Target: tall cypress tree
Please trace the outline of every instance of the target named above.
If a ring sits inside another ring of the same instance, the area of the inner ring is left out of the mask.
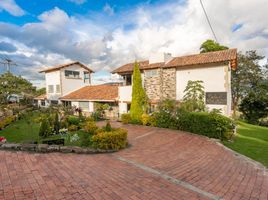
[[[142,115],[144,111],[144,107],[146,103],[146,95],[143,87],[142,86],[142,81],[141,74],[139,68],[139,66],[137,62],[135,62],[134,67],[133,73],[132,90],[132,98],[130,112],[131,117],[134,122],[139,122]]]

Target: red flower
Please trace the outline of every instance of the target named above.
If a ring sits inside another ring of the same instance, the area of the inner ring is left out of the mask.
[[[7,141],[5,137],[0,137],[0,142],[6,142]]]

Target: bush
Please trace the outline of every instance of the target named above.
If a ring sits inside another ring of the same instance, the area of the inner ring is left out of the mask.
[[[108,132],[112,131],[112,128],[110,123],[109,120],[106,124],[106,126],[104,128],[105,131]]]
[[[153,115],[143,114],[141,118],[142,124],[148,126],[156,126],[156,119]]]
[[[91,142],[91,135],[87,132],[82,132],[81,135],[80,141],[80,145],[83,147],[87,147],[90,146]]]
[[[174,115],[175,114],[168,111],[162,110],[159,111],[154,113],[153,112],[153,116],[155,119],[155,126],[163,128],[167,128],[176,129],[177,127],[177,123],[176,119]]]
[[[178,129],[185,131],[187,131],[198,134],[208,136],[206,137],[221,139],[221,140],[225,139],[229,139],[232,137],[235,126],[233,121],[229,118],[219,114],[202,112],[193,112],[189,113],[185,113],[181,116],[178,119]]]
[[[57,112],[55,113],[54,124],[54,131],[57,133],[55,134],[59,134],[60,125],[59,116]]]
[[[84,131],[88,134],[93,134],[91,135],[95,134],[98,128],[95,122],[96,121],[90,120],[88,120],[83,124],[82,128],[83,126]]]
[[[95,121],[99,121],[103,119],[103,115],[100,111],[96,111],[92,113],[91,116]]]
[[[43,119],[41,123],[41,125],[39,131],[39,136],[42,137],[48,137],[51,133],[51,126],[50,128],[49,123],[47,119]]]
[[[70,125],[68,128],[69,131],[77,131],[78,130],[78,126],[76,125]]]
[[[79,118],[80,117],[74,116],[69,116],[67,120],[69,125],[74,125],[78,126],[80,121]]]
[[[123,129],[117,128],[119,129],[115,129],[109,132],[104,131],[100,132],[92,137],[91,139],[92,145],[93,147],[98,149],[113,150],[118,150],[126,147],[127,145],[127,131]]]
[[[127,124],[131,122],[131,118],[130,114],[122,114],[121,116],[121,120],[123,124]]]

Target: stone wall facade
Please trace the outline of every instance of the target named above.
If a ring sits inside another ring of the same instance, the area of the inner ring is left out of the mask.
[[[144,87],[147,95],[150,100],[154,101],[158,101],[160,100],[161,86],[161,78],[160,69],[157,69],[157,74],[156,76],[152,76],[150,77],[146,76],[146,72],[145,71],[144,80]]]
[[[165,99],[176,99],[176,68],[169,68],[167,69],[163,69],[162,74],[162,98]]]
[[[157,76],[147,77],[145,72],[144,81],[144,86],[146,93],[148,97],[151,101],[158,101],[162,99],[176,99],[176,68],[172,68],[164,69],[159,68],[158,70],[157,68]]]

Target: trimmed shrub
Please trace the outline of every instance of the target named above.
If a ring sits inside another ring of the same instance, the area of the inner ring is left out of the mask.
[[[121,120],[123,124],[127,124],[131,122],[131,115],[129,114],[122,114],[121,116]]]
[[[126,147],[127,145],[127,131],[124,129],[117,128],[119,129],[115,129],[109,132],[104,131],[100,132],[97,134],[92,136],[91,140],[93,148],[99,149],[112,150],[118,150]]]
[[[49,123],[47,119],[43,119],[41,123],[41,125],[39,131],[39,136],[42,137],[48,137],[51,133],[51,129]]]
[[[98,128],[95,122],[96,121],[90,120],[86,121],[83,125],[83,127],[84,131],[88,134],[93,134],[91,135],[95,134]]]
[[[162,128],[167,128],[176,129],[177,127],[177,122],[176,118],[173,113],[169,112],[170,111],[161,110],[160,111],[153,113],[153,117],[155,118],[155,126]]]
[[[80,121],[79,118],[80,117],[74,116],[69,116],[67,120],[69,125],[74,125],[78,126]]]
[[[87,132],[82,132],[81,135],[80,140],[80,144],[82,147],[86,147],[90,146],[91,142],[91,135]]]
[[[108,121],[105,126],[104,128],[106,132],[108,132],[112,131],[112,128],[110,122]]]
[[[156,126],[156,118],[154,116],[146,114],[143,114],[141,118],[142,124],[148,126]]]
[[[60,125],[59,116],[57,112],[55,113],[54,126],[54,131],[57,133],[55,134],[59,134]]]
[[[221,139],[221,140],[225,139],[229,139],[232,137],[235,126],[233,121],[229,118],[219,114],[214,113],[198,112],[191,112],[189,113],[185,113],[181,116],[178,119],[178,129],[185,131],[207,136],[207,137]]]
[[[68,131],[77,131],[78,130],[78,126],[76,125],[71,125],[68,127]]]

